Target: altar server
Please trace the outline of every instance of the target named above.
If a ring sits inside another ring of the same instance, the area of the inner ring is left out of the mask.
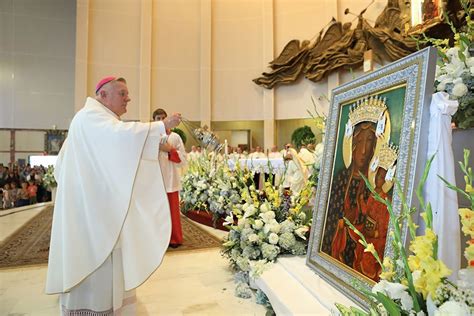
[[[60,294],[61,315],[134,315],[136,298],[134,289],[143,283],[160,265],[169,243],[171,228],[169,208],[158,159],[159,144],[167,128],[171,128],[180,123],[180,114],[175,114],[163,122],[144,123],[120,121],[120,116],[126,113],[129,97],[126,82],[123,78],[106,77],[97,84],[95,98],[87,98],[85,105],[74,117],[69,128],[68,136],[59,154],[55,171],[55,177],[58,183],[53,220],[46,290],[48,294]]]
[[[168,136],[167,141],[167,146],[163,146],[160,150],[159,158],[165,186],[168,198],[171,215],[172,227],[170,247],[175,248],[183,244],[183,236],[180,218],[179,196],[179,192],[181,189],[181,179],[180,168],[186,166],[187,160],[185,148],[182,139],[178,134],[167,128],[166,132]],[[156,109],[153,114],[154,121],[163,121],[167,116],[165,109]]]

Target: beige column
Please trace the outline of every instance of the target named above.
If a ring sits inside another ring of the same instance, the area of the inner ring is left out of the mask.
[[[340,76],[339,71],[329,73],[327,81],[328,85],[328,91],[327,95],[329,99],[330,101],[332,97],[332,89],[337,88],[340,84]],[[336,18],[337,21],[341,21],[341,18],[338,13],[339,1],[331,1],[327,2],[327,4],[331,9],[332,13],[332,16]]]
[[[264,69],[267,65],[269,61],[274,59],[274,15],[273,0],[262,0],[263,32],[263,56],[262,64]],[[276,144],[276,138],[275,127],[276,129],[275,118],[274,91],[275,90],[262,88],[264,90],[263,97],[264,134],[264,143],[263,145],[265,149],[269,149]]]
[[[201,126],[206,125],[210,127],[211,119],[211,108],[212,104],[211,95],[212,83],[211,79],[212,53],[212,4],[211,0],[201,0],[200,44],[200,114]]]
[[[88,79],[88,56],[89,12],[89,0],[78,0],[76,4],[76,34],[75,81],[74,104],[75,113],[83,107],[86,98],[88,94],[87,89]]]
[[[141,0],[140,27],[140,38],[139,83],[139,117],[140,121],[145,122],[150,121],[152,112],[151,106],[151,68],[152,46],[152,16],[153,12],[152,7],[152,0]]]

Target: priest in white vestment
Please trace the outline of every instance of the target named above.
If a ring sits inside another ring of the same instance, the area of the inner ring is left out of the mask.
[[[163,122],[142,123],[121,121],[120,116],[124,114],[130,100],[126,83],[123,78],[107,77],[100,81],[96,87],[96,98],[87,98],[84,108],[76,113],[71,123],[66,141],[60,151],[56,166],[55,175],[58,185],[53,219],[46,289],[47,294],[60,294],[61,315],[134,315],[136,298],[134,289],[143,283],[160,265],[169,242],[171,229],[169,208],[158,159],[159,146],[167,128],[171,128],[179,124],[180,114],[175,114]]]
[[[295,149],[289,147],[285,156],[286,171],[283,177],[283,182],[282,184],[283,188],[288,189],[295,195],[299,194],[304,187],[308,178],[308,171],[306,167],[299,157]]]

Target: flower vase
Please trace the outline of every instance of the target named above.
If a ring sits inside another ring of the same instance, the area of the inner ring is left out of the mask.
[[[427,312],[428,316],[433,316],[438,310],[438,308],[433,301],[431,297],[431,295],[428,295],[426,302],[426,304]]]
[[[55,202],[57,187],[52,187],[51,190],[51,201],[54,203]]]
[[[457,285],[461,288],[474,290],[474,267],[470,266],[466,268],[459,270],[458,274],[458,278]]]

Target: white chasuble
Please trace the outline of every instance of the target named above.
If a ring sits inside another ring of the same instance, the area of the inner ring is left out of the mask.
[[[158,149],[160,138],[165,132],[163,122],[144,123],[130,122],[122,122],[116,115],[94,99],[88,98],[84,107],[75,116],[71,123],[67,139],[60,152],[56,166],[55,175],[58,185],[54,212],[46,289],[46,293],[51,294],[68,292],[101,267],[110,258],[114,248],[120,248],[123,268],[123,291],[131,290],[142,284],[160,264],[169,242],[171,232],[170,211],[158,160]]]

